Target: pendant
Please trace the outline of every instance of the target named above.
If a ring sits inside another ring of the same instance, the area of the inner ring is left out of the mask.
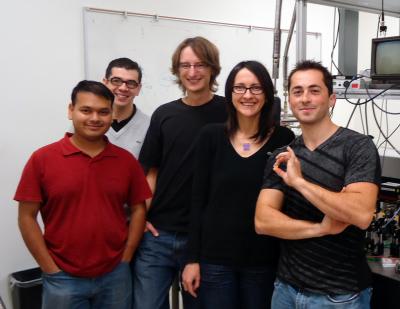
[[[249,151],[250,149],[250,143],[244,143],[242,144],[243,150],[244,151]]]

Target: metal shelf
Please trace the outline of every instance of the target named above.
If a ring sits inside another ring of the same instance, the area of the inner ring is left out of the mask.
[[[386,89],[348,89],[346,94],[346,98],[349,99],[367,99],[377,96],[375,95],[379,95],[378,97],[375,99],[385,99],[400,100],[400,89],[390,89],[384,92],[383,91]],[[334,91],[336,94],[338,99],[344,99],[345,97],[345,89],[335,89]],[[380,96],[380,93],[383,92]]]

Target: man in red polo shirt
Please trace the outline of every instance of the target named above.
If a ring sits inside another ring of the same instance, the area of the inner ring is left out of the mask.
[[[43,271],[43,308],[131,308],[131,277],[129,263],[143,234],[145,218],[145,200],[150,197],[151,193],[140,165],[129,152],[110,143],[104,135],[111,125],[114,95],[102,83],[91,81],[81,81],[73,90],[68,112],[74,127],[74,134],[66,134],[64,138],[57,142],[46,146],[34,152],[25,167],[14,198],[19,204],[19,214],[18,221],[22,236],[29,250]],[[127,224],[123,204],[128,204],[132,209],[129,228]],[[43,234],[37,221],[37,215],[40,210],[44,225]]]

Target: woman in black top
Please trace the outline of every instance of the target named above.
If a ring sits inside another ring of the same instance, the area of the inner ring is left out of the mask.
[[[277,240],[271,237],[256,235],[254,227],[254,214],[257,197],[262,184],[264,167],[271,152],[290,143],[294,137],[293,132],[275,123],[273,115],[274,107],[273,85],[269,73],[261,63],[254,61],[244,61],[235,66],[228,76],[225,89],[228,111],[228,120],[226,124],[217,124],[209,125],[202,130],[197,144],[193,187],[191,217],[188,246],[188,260],[182,276],[183,288],[197,298],[199,293],[203,308],[244,309],[269,308],[273,288],[278,250]]]

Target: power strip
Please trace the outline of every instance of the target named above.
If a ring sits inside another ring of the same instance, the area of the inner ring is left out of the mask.
[[[333,88],[334,90],[339,89],[351,88],[352,89],[360,89],[360,80],[354,80],[352,81],[353,76],[347,76],[336,75],[333,79]]]

